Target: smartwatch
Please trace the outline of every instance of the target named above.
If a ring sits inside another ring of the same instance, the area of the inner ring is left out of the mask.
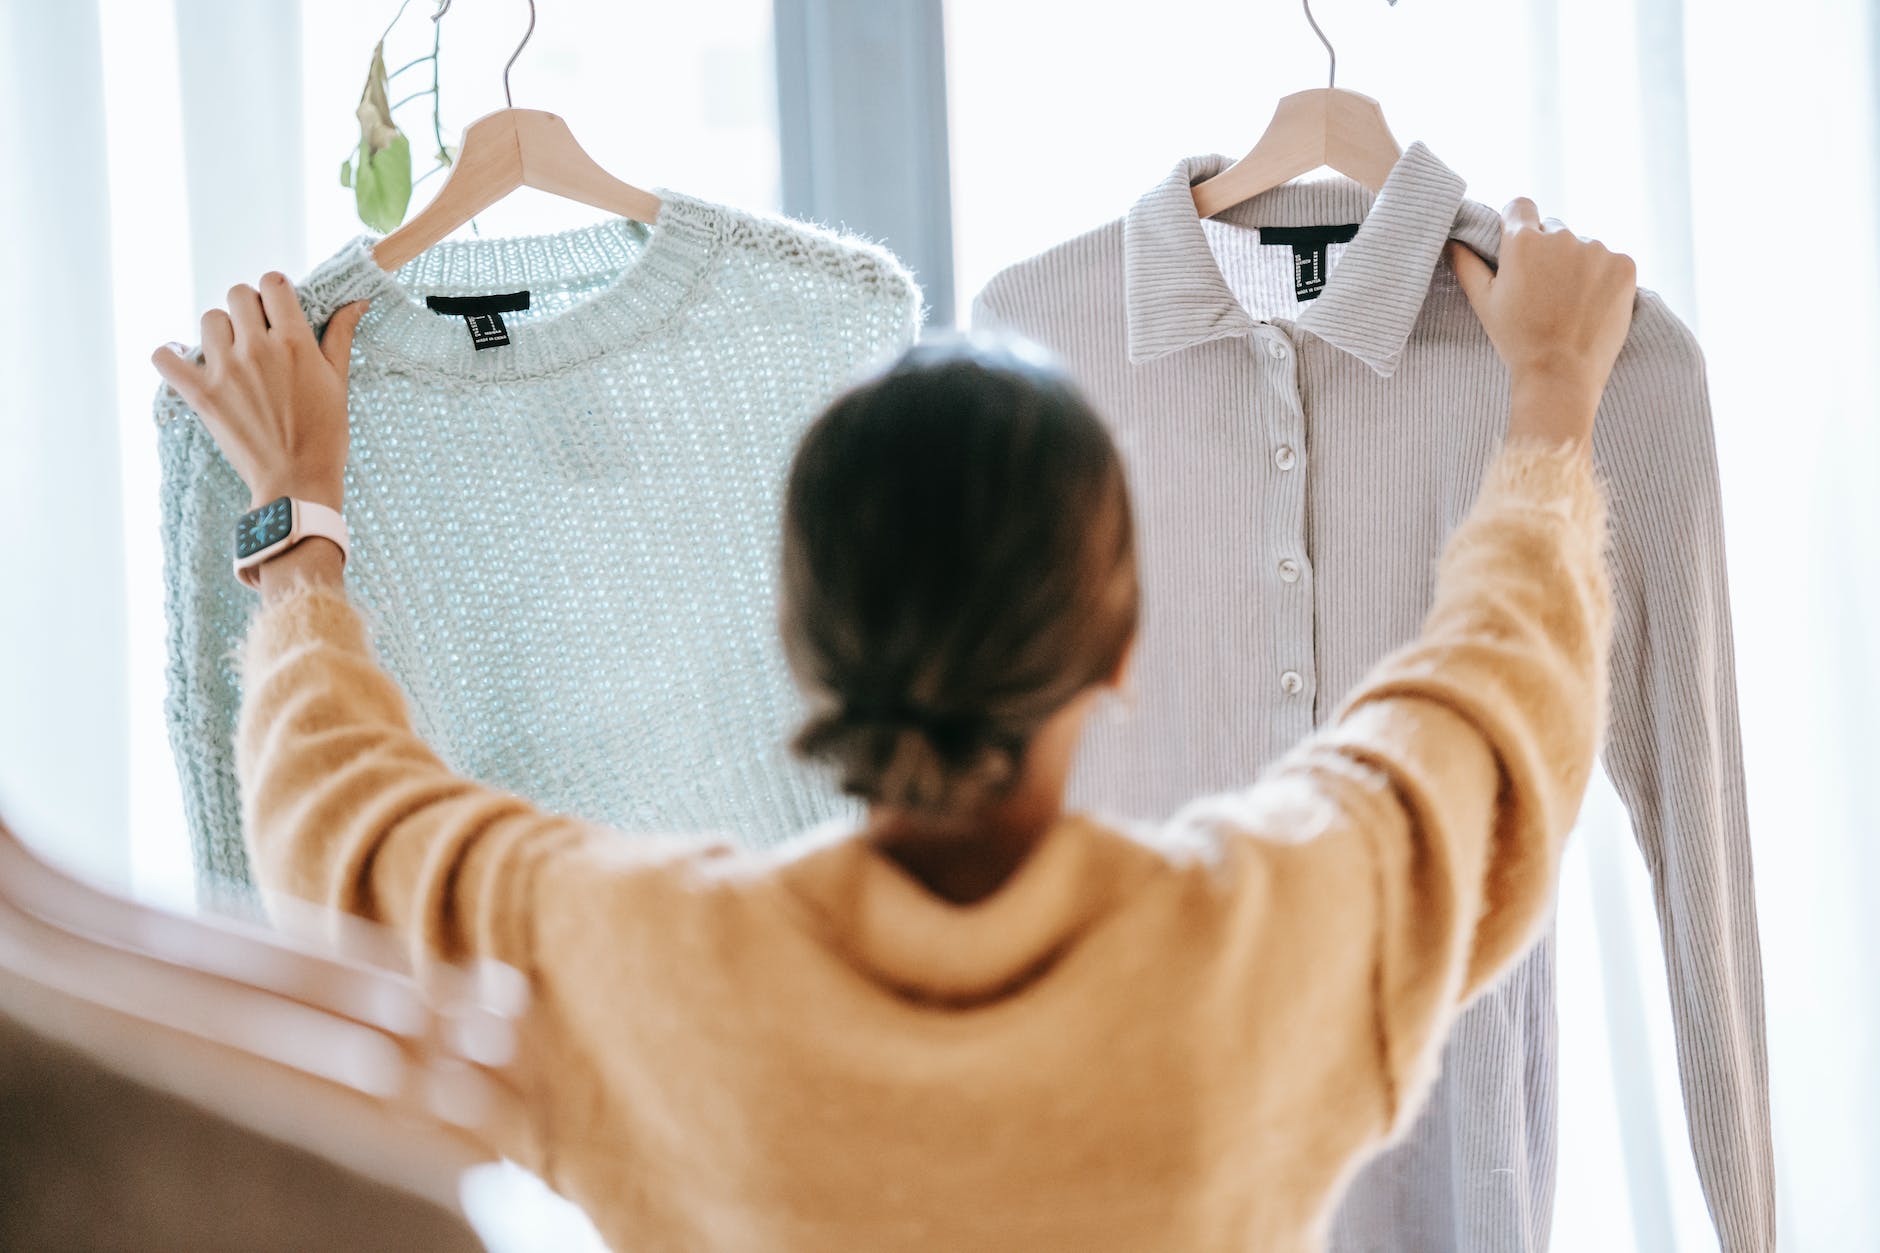
[[[234,572],[243,583],[252,588],[259,588],[259,567],[307,538],[324,536],[340,548],[343,564],[349,552],[349,537],[346,523],[338,511],[314,502],[283,495],[242,516],[236,526]]]

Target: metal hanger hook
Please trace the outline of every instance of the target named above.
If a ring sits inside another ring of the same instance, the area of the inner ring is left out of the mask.
[[[502,78],[506,107],[514,108],[509,79],[511,69],[532,37],[537,17],[535,0],[528,0],[529,14],[529,23],[522,38],[504,67]],[[431,18],[434,22],[440,19],[449,11],[452,0],[437,0],[437,8]]]
[[[503,77],[506,105],[513,108],[513,101],[510,94],[509,75],[513,66],[532,36],[536,21],[536,9],[535,0],[528,0],[529,12],[529,23],[524,35],[504,68]]]
[[[1302,0],[1306,19],[1319,39],[1324,44],[1330,59],[1330,73],[1328,79],[1328,88],[1335,88],[1336,66],[1336,53],[1331,43],[1317,23],[1310,8],[1310,0]]]
[[[1330,62],[1330,72],[1328,78],[1328,88],[1335,88],[1336,68],[1336,51],[1314,18],[1310,6],[1310,0],[1302,0],[1306,18],[1315,33],[1326,48]],[[1398,0],[1388,0],[1389,4],[1394,7]]]

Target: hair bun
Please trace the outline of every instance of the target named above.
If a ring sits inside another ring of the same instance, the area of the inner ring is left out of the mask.
[[[797,751],[835,767],[843,792],[868,802],[937,813],[955,812],[969,808],[1009,786],[1018,776],[1025,736],[996,733],[983,715],[950,714],[905,704],[849,704],[809,721],[796,739]]]
[[[950,713],[927,706],[902,702],[886,702],[874,703],[849,701],[842,706],[840,717],[851,725],[905,728],[921,731],[940,744],[960,743],[971,739],[985,728],[987,721],[983,714]]]

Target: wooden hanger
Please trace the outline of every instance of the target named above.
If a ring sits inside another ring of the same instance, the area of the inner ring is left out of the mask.
[[[1336,53],[1311,13],[1309,0],[1302,0],[1307,19],[1332,58],[1328,88],[1301,91],[1282,97],[1266,130],[1252,149],[1232,166],[1192,188],[1198,217],[1208,218],[1321,166],[1328,166],[1377,193],[1402,154],[1376,99],[1335,87]]]
[[[530,20],[528,29],[503,71],[506,107],[476,120],[464,132],[458,157],[437,194],[417,215],[372,247],[373,261],[385,271],[398,269],[519,187],[528,186],[650,225],[656,221],[661,205],[659,198],[608,173],[580,146],[566,122],[555,113],[514,107],[509,84],[509,71],[532,35],[536,17],[534,0],[529,0]],[[434,21],[448,12],[449,0],[441,0]]]

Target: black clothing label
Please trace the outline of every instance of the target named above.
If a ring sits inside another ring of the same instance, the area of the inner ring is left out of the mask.
[[[473,346],[478,351],[511,343],[501,313],[526,310],[530,307],[530,293],[525,290],[520,292],[461,297],[431,296],[426,298],[427,307],[440,314],[462,316],[471,335]]]
[[[1359,224],[1293,227],[1258,227],[1261,245],[1289,244],[1293,250],[1295,297],[1301,302],[1314,299],[1322,292],[1325,284],[1327,245],[1351,241],[1359,229]]]

